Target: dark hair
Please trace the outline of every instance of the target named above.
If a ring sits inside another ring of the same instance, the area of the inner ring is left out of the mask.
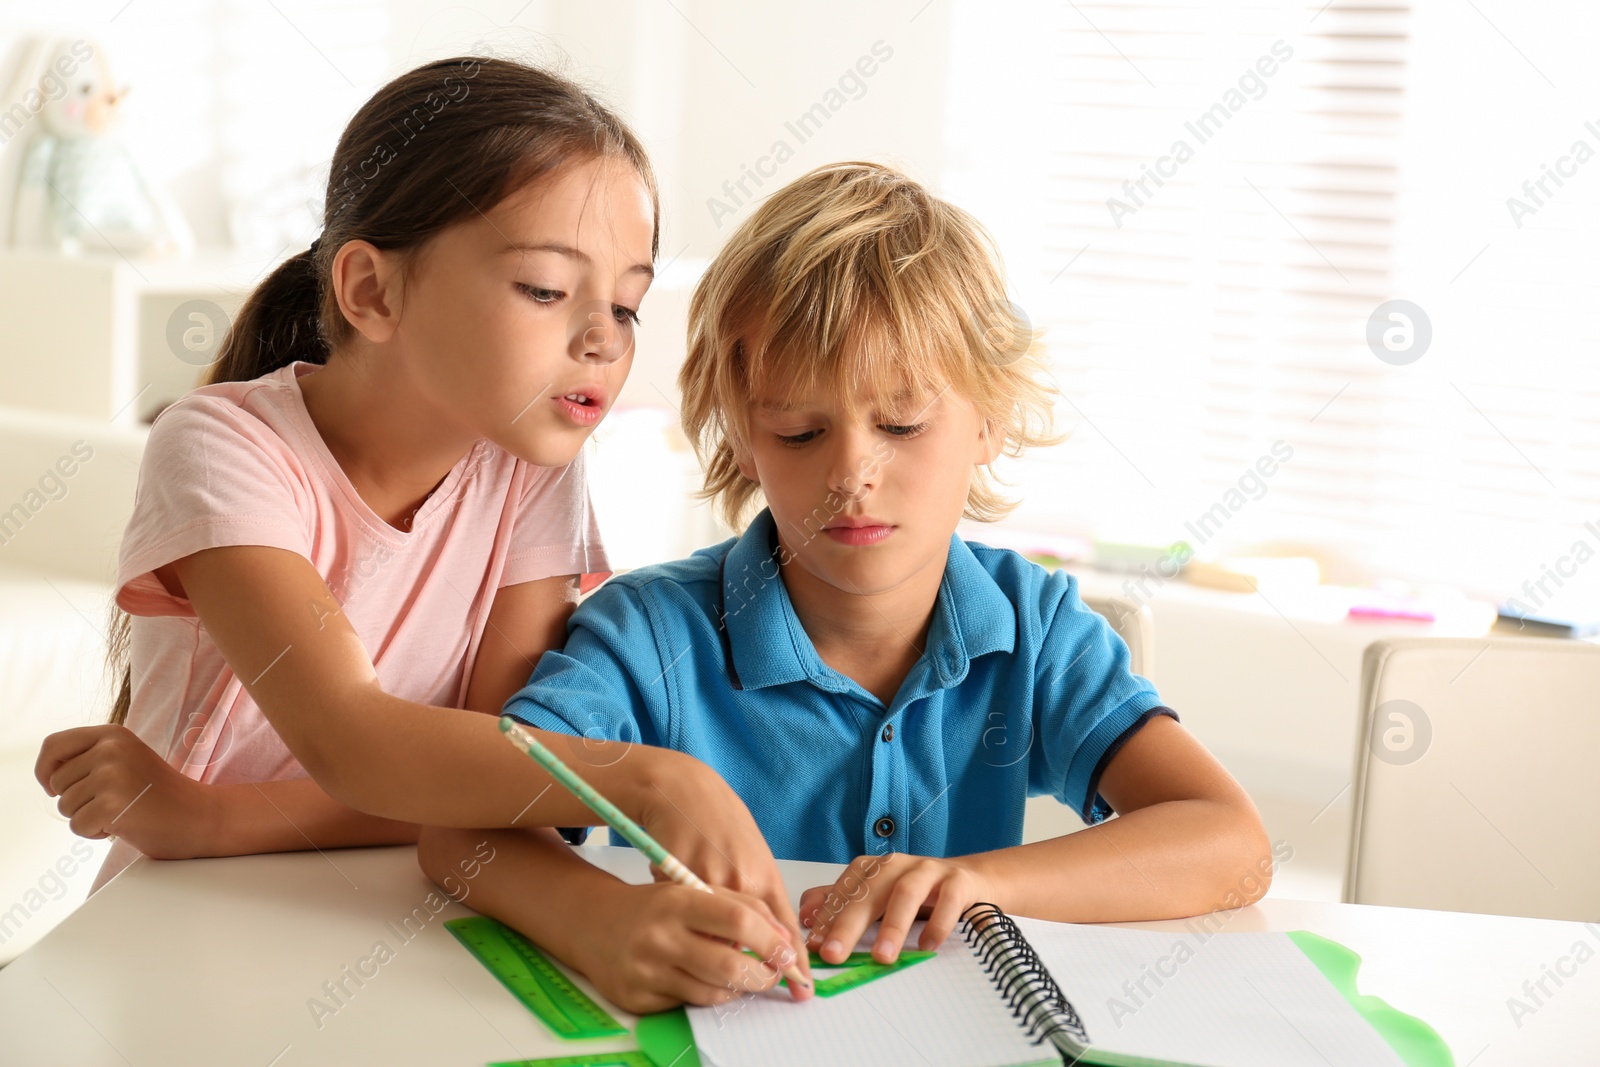
[[[321,364],[351,333],[327,282],[335,255],[347,241],[362,239],[383,250],[408,254],[454,223],[496,207],[505,198],[569,164],[616,156],[632,165],[649,191],[655,216],[651,258],[659,253],[659,193],[646,152],[626,124],[579,85],[558,74],[506,59],[470,56],[440,60],[419,67],[388,82],[356,112],[341,136],[331,162],[321,235],[310,248],[279,265],[247,298],[228,330],[206,383],[252,380],[300,360]],[[122,677],[110,721],[124,722],[131,700],[131,674],[128,664],[128,617],[113,605],[111,670]]]

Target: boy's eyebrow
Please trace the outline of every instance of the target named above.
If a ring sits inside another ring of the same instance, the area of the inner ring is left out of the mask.
[[[592,263],[592,258],[586,253],[572,246],[553,241],[534,243],[511,243],[501,250],[500,254],[515,252],[519,253],[538,252],[552,252],[570,257],[585,263]],[[652,265],[645,263],[639,263],[628,268],[624,274],[641,273],[653,279],[655,275]]]
[[[770,414],[785,414],[807,406],[803,403],[759,402],[753,406],[760,412]],[[921,395],[910,389],[898,389],[888,400],[888,406],[897,407],[917,399]],[[936,396],[922,407],[925,411],[940,397]]]

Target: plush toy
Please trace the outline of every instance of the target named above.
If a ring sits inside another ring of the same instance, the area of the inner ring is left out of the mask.
[[[137,161],[114,132],[130,90],[115,88],[104,52],[92,42],[59,40],[43,48],[36,94],[28,94],[30,103],[37,104],[18,182],[13,223],[13,243],[19,246],[51,249],[74,255],[84,251],[113,252],[128,256],[168,256],[193,251],[193,236],[178,209],[147,179]]]

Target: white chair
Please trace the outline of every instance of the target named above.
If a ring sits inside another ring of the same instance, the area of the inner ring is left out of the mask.
[[[1347,902],[1594,921],[1600,912],[1600,646],[1567,640],[1496,636],[1483,639],[1404,638],[1374,642],[1364,656],[1360,711],[1363,723],[1355,760],[1352,838],[1342,898]]]
[[[1153,668],[1154,650],[1154,622],[1149,607],[1124,595],[1096,596],[1083,593],[1080,587],[1080,594],[1086,606],[1103,616],[1128,647],[1130,655],[1130,670],[1148,678]],[[1085,828],[1078,815],[1051,796],[1030,797],[1026,802],[1022,842],[1029,843],[1061,836]]]

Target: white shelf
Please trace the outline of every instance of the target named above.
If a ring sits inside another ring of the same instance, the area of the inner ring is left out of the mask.
[[[97,253],[72,257],[39,251],[0,249],[0,405],[136,425],[198,383],[206,368],[169,341],[169,331],[197,324],[179,312],[188,300],[207,301],[222,313],[214,324],[218,338],[252,286],[275,264],[224,250],[207,250],[181,260],[141,260]]]

